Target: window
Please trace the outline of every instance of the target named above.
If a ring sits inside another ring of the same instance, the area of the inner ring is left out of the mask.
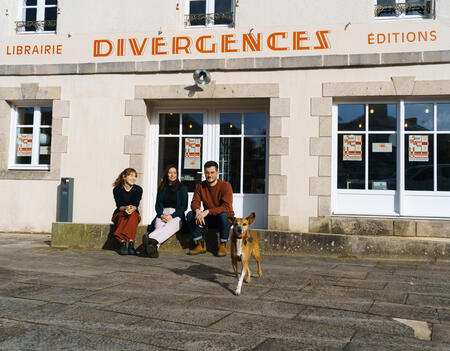
[[[399,100],[387,103],[339,103],[335,113],[337,117],[334,122],[333,180],[334,184],[333,197],[333,213],[348,214],[434,216],[447,216],[450,205],[450,102],[416,101]]]
[[[186,6],[185,25],[186,27],[201,26],[232,26],[234,23],[234,0],[186,0],[187,2]]]
[[[235,194],[264,194],[266,190],[266,134],[267,118],[265,113],[220,113],[220,139],[219,168],[222,174],[222,179],[230,183]]]
[[[52,107],[35,106],[37,107],[16,107],[13,112],[11,127],[11,136],[9,169],[27,169],[50,170],[50,164],[52,116]]]
[[[429,18],[433,16],[434,8],[434,0],[375,0],[375,18]]]
[[[21,20],[16,23],[16,28],[18,33],[26,33],[30,32],[37,33],[52,33],[56,32],[57,16],[57,0],[20,0],[21,4]]]

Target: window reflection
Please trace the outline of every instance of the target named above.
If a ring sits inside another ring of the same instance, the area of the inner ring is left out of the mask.
[[[159,134],[174,135],[180,134],[179,133],[179,121],[180,115],[177,113],[163,113],[159,115]]]
[[[338,107],[338,130],[343,131],[360,131],[365,130],[365,104],[340,104]]]
[[[246,137],[244,140],[244,180],[243,193],[256,193],[261,194],[265,193],[266,146],[266,137]]]
[[[222,174],[221,179],[228,181],[231,185],[234,193],[240,193],[241,191],[240,187],[241,165],[241,138],[226,138],[222,137],[220,140],[220,158],[219,169]]]
[[[365,189],[365,135],[354,135],[359,143],[360,141],[360,147],[353,152],[353,156],[344,151],[344,139],[345,135],[339,133],[338,138],[338,189]],[[345,144],[349,144],[348,140]]]
[[[412,104],[405,104],[405,131],[430,131],[434,129],[433,114],[434,116],[433,104],[423,104],[416,103]]]
[[[244,116],[244,131],[245,135],[265,135],[266,133],[267,122],[266,121],[266,114],[264,113],[245,113]]]
[[[183,133],[184,134],[203,134],[203,114],[189,113],[183,113],[182,117]]]
[[[397,176],[396,166],[397,150],[397,145],[396,134],[373,134],[369,136],[369,189],[380,190],[396,190]]]
[[[437,137],[437,191],[450,191],[450,134],[438,134]]]
[[[223,135],[240,135],[241,133],[241,114],[239,113],[221,113],[220,116],[220,134]]]
[[[416,134],[414,135],[405,135],[405,190],[432,191],[434,187],[433,176],[433,139],[432,135],[422,134]]]
[[[369,104],[369,131],[395,131],[397,128],[397,104]]]
[[[440,131],[450,131],[450,104],[437,104],[437,130]]]

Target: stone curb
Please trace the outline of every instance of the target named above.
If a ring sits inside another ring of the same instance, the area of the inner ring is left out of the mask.
[[[288,232],[265,230],[257,230],[262,254],[297,255],[305,254],[331,256],[387,257],[392,258],[450,258],[450,240],[444,238],[440,239],[432,238],[408,238],[389,236],[373,236],[317,233],[310,233]],[[113,225],[104,224],[53,223],[51,247],[96,248],[112,249],[115,243],[112,237]],[[192,244],[190,234],[178,233],[161,246],[161,251],[174,251],[185,252]],[[205,234],[208,251],[214,253],[217,247],[217,236],[213,230]],[[136,238],[136,247],[141,245],[143,236],[146,232],[146,226],[139,226]]]
[[[442,50],[440,51],[410,52],[359,54],[299,56],[240,58],[218,59],[183,59],[156,61],[139,61],[115,62],[50,64],[40,65],[0,65],[0,76],[57,75],[100,74],[126,73],[130,74],[174,72],[191,72],[196,69],[202,68],[214,71],[271,70],[294,69],[341,68],[402,65],[431,64],[450,63],[450,50]]]

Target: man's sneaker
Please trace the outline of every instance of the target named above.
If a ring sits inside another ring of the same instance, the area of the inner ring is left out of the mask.
[[[150,238],[148,238],[146,247],[147,255],[152,258],[157,258],[159,257],[158,248],[158,241],[154,239]]]
[[[206,253],[206,248],[204,240],[198,240],[197,243],[196,247],[192,250],[190,250],[188,254],[191,255],[195,255],[202,254]]]
[[[221,242],[218,249],[217,255],[218,257],[222,257],[226,256],[227,253],[226,242]]]
[[[128,255],[127,243],[124,241],[120,243],[122,244],[121,245],[118,251],[119,254],[122,255]]]
[[[134,247],[134,241],[130,241],[128,245],[128,254],[132,255],[136,255],[136,251]]]

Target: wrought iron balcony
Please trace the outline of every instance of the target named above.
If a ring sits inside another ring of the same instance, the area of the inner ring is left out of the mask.
[[[421,17],[429,18],[433,17],[434,7],[434,0],[428,0],[426,1],[408,2],[392,4],[381,4],[375,5],[375,17],[397,17],[403,14],[407,15],[423,16]]]
[[[56,28],[57,20],[47,20],[43,21],[16,21],[16,33],[33,32],[51,32],[56,30]]]
[[[217,13],[193,14],[185,15],[185,26],[198,26],[219,25],[232,25],[234,21],[234,12],[215,12]]]

